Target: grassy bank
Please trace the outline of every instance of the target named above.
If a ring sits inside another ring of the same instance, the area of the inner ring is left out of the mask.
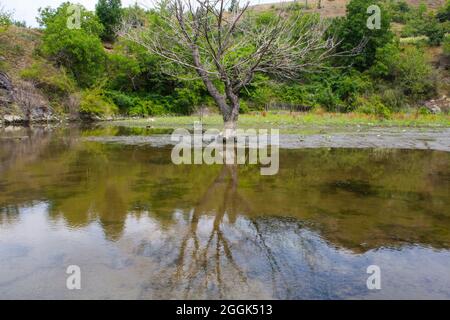
[[[366,126],[397,127],[450,127],[450,115],[441,114],[437,115],[406,114],[400,113],[394,114],[388,119],[383,119],[375,116],[355,113],[323,113],[319,114],[313,113],[300,113],[296,114],[282,113],[256,113],[241,115],[239,119],[239,127],[268,127],[295,128],[301,126],[346,126],[357,125]],[[162,117],[139,119],[121,120],[113,121],[114,125],[137,126],[165,127],[169,128],[191,126],[196,121],[202,120],[202,123],[207,126],[221,126],[223,121],[220,115],[213,115],[201,118],[197,116]]]

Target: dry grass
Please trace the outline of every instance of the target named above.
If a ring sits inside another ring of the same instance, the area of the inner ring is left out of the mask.
[[[346,10],[346,6],[349,0],[321,0],[321,9],[317,8],[318,4],[318,0],[303,0],[301,1],[277,2],[265,4],[257,4],[251,7],[254,10],[258,11],[262,11],[280,8],[289,6],[295,3],[302,5],[308,4],[309,9],[305,10],[305,12],[316,12],[320,13],[324,17],[334,17],[345,16]],[[414,6],[418,6],[422,2],[426,4],[429,8],[434,9],[438,8],[444,4],[446,0],[406,0],[407,3]]]
[[[19,70],[23,69],[29,66],[33,63],[33,54],[35,50],[40,43],[41,35],[40,31],[32,29],[22,28],[11,26],[4,32],[0,33],[0,55],[2,55],[8,63],[9,74],[13,79],[17,75]]]

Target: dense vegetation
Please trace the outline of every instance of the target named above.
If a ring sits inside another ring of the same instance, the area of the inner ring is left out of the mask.
[[[403,1],[383,0],[352,0],[348,3],[346,17],[333,18],[330,30],[343,40],[338,50],[346,51],[366,39],[367,43],[363,52],[356,57],[336,58],[329,62],[327,69],[319,73],[305,74],[301,81],[283,81],[259,73],[244,92],[241,104],[241,112],[271,108],[284,108],[300,110],[319,109],[336,112],[361,112],[387,118],[396,111],[429,113],[423,106],[425,101],[439,96],[449,91],[448,66],[450,51],[450,0],[438,10],[434,11],[423,5],[414,8]],[[158,22],[152,9],[147,11],[137,6],[122,8],[119,0],[99,0],[94,13],[82,8],[81,29],[69,29],[66,22],[70,17],[69,2],[57,8],[42,8],[38,20],[42,29],[42,38],[33,55],[33,63],[20,72],[21,78],[32,82],[49,97],[53,108],[62,112],[75,111],[88,117],[120,114],[130,116],[141,116],[175,114],[189,114],[204,106],[214,110],[215,106],[200,80],[192,79],[190,74],[186,74],[186,79],[176,78],[169,75],[160,58],[149,53],[138,45],[116,37],[114,32],[123,17],[133,19],[135,23],[151,25]],[[367,7],[373,4],[379,5],[382,11],[381,29],[370,30],[366,27]],[[257,18],[257,23],[264,23],[277,13],[278,8],[274,6],[268,11],[251,11]],[[13,23],[8,13],[1,13],[0,18],[0,32]],[[302,6],[295,3],[289,6],[288,11],[302,10]],[[435,54],[433,49],[442,46],[442,53]]]

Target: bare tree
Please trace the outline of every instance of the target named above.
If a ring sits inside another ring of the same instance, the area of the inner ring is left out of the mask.
[[[194,71],[202,81],[218,106],[223,116],[227,137],[234,135],[239,114],[241,90],[251,83],[256,73],[263,73],[286,79],[298,79],[302,72],[322,69],[330,57],[336,55],[335,49],[339,43],[333,35],[326,35],[330,22],[316,15],[304,14],[299,11],[288,12],[280,9],[272,18],[263,21],[258,20],[258,16],[249,6],[249,2],[241,5],[238,0],[234,2],[233,11],[229,12],[230,0],[161,0],[153,11],[151,20],[145,27],[138,27],[124,20],[119,35],[143,46],[152,53],[162,57],[173,66],[182,67],[186,75],[186,68]]]

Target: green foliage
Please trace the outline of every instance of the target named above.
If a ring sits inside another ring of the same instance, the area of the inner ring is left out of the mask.
[[[26,21],[19,21],[15,20],[14,22],[13,20],[13,24],[18,27],[23,28],[27,28],[27,26]]]
[[[122,9],[122,18],[123,20],[131,23],[135,26],[144,26],[147,20],[147,15],[145,11],[145,10],[140,7],[136,3],[135,5],[127,7]]]
[[[101,117],[114,115],[118,111],[117,107],[104,93],[101,88],[98,88],[90,90],[86,90],[83,92],[80,104],[80,112],[83,116],[88,117],[96,116]]]
[[[405,24],[408,19],[409,15],[411,11],[411,7],[405,1],[401,0],[402,1],[396,1],[392,0],[386,2],[386,9],[389,10],[389,14],[391,15],[393,23],[394,22]]]
[[[433,14],[427,19],[427,23],[425,24],[424,33],[428,38],[429,40],[429,44],[433,46],[437,46],[441,44],[442,41],[445,34],[444,26],[438,22],[438,21]]]
[[[410,8],[408,14],[404,16],[404,20],[405,25],[401,33],[402,37],[409,37],[428,36],[428,43],[433,46],[437,46],[441,43],[448,28],[444,22],[446,21],[444,7],[439,10],[437,15],[436,13],[427,11],[427,7],[423,3],[417,7]]]
[[[261,26],[267,25],[275,22],[277,18],[277,16],[274,12],[270,11],[266,11],[268,12],[262,12],[257,15],[255,21],[256,25]]]
[[[439,21],[443,23],[444,22],[450,21],[450,0],[447,0],[443,7],[440,8],[437,13],[436,16]]]
[[[443,43],[443,51],[444,55],[447,55],[445,56],[450,57],[450,35],[446,35],[444,38]]]
[[[250,108],[249,103],[253,105],[253,109],[260,110],[264,109],[264,106],[269,103],[276,100],[277,93],[275,92],[277,84],[271,81],[269,77],[265,75],[257,74],[254,80],[248,87],[245,96],[247,100],[247,107]]]
[[[413,46],[408,46],[400,50],[398,43],[391,43],[381,48],[377,52],[377,61],[370,71],[374,76],[388,81],[398,86],[406,96],[410,96],[414,98],[423,98],[428,97],[435,92],[436,85],[434,75],[431,67],[423,51]]]
[[[250,112],[250,108],[247,101],[245,100],[241,100],[240,102],[240,106],[239,113],[241,114],[245,114]]]
[[[64,66],[75,78],[80,86],[85,87],[91,86],[100,78],[104,71],[106,56],[101,42],[98,36],[102,33],[103,28],[95,15],[81,7],[81,29],[69,29],[67,21],[72,18],[69,8],[70,3],[65,3],[55,10],[48,8],[41,10],[41,15],[40,22],[47,28],[45,28],[41,50],[44,55],[55,61],[57,65]]]
[[[52,96],[58,96],[62,97],[67,96],[72,93],[76,91],[76,85],[73,80],[65,73],[63,69],[57,69],[50,65],[44,61],[36,61],[29,67],[22,70],[20,74],[21,77],[26,80],[31,81],[39,88],[43,90],[47,95]]]
[[[100,39],[109,40],[120,16],[140,26],[165,25],[153,10],[147,12],[137,6],[120,9],[120,1],[104,0],[97,4],[96,15],[81,6],[81,29],[68,29],[67,22],[71,15],[68,2],[55,9],[45,8],[40,10],[39,22],[43,28],[42,43],[32,64],[19,73],[23,79],[29,81],[59,104],[82,88],[80,111],[83,115],[104,117],[118,113],[130,116],[186,115],[195,112],[199,107],[215,105],[201,80],[184,80],[197,77],[187,72],[177,79],[169,75],[185,70],[180,66],[166,63],[143,47],[119,38],[109,50],[105,51]],[[435,14],[427,12],[426,6],[412,7],[402,1],[378,0],[350,0],[347,9],[347,17],[333,19],[331,31],[342,41],[339,51],[353,50],[362,40],[367,42],[364,51],[358,56],[335,59],[329,66],[337,67],[303,75],[302,81],[287,81],[257,73],[252,82],[241,91],[240,112],[247,113],[253,110],[264,110],[265,106],[319,107],[329,111],[349,112],[354,111],[389,118],[391,111],[400,111],[406,106],[415,105],[435,94],[437,86],[432,67],[421,49],[395,41],[389,26],[391,20],[406,24],[402,35],[420,36],[431,44],[436,45],[442,42],[444,54],[450,57],[450,38],[443,35],[448,28],[448,3]],[[250,12],[243,23],[255,23],[255,33],[277,19],[275,10]],[[243,46],[224,57],[227,66],[244,60],[252,53],[255,44],[250,42],[247,46]],[[375,3],[381,7],[381,29],[369,30],[366,25],[368,16],[367,7]],[[309,29],[307,24],[320,16],[308,14],[296,22],[298,32]],[[301,9],[302,4],[296,3],[289,7],[288,14]],[[23,46],[17,48],[17,56],[24,52]],[[166,7],[154,10],[168,10]]]
[[[11,18],[12,14],[9,12],[3,9],[0,2],[0,32],[4,31],[6,28],[12,24],[12,20]]]
[[[99,0],[96,6],[96,14],[104,27],[104,31],[101,36],[103,40],[111,41],[115,40],[115,36],[116,30],[120,22],[122,17],[121,0]]]
[[[427,115],[431,114],[430,110],[427,108],[422,106],[422,108],[421,106],[418,110],[418,114],[423,115]]]
[[[388,11],[381,1],[365,0],[351,0],[347,6],[347,16],[342,19],[335,19],[332,29],[342,41],[340,48],[341,51],[348,51],[354,49],[364,41],[366,44],[362,53],[355,57],[349,57],[342,62],[345,64],[352,65],[357,69],[361,71],[365,70],[371,67],[375,60],[376,50],[392,40],[393,34],[390,30],[390,25],[391,19]],[[381,8],[380,29],[374,29],[372,30],[367,27],[367,20],[369,16],[366,9],[372,5],[377,5]]]
[[[382,102],[380,96],[374,95],[368,98],[364,97],[359,97],[355,103],[357,112],[371,115],[375,115],[381,118],[388,119],[391,117],[391,110],[385,106]]]
[[[176,85],[173,79],[162,72],[160,58],[151,54],[144,48],[134,43],[127,41],[122,41],[117,44],[113,53],[108,55],[108,73],[112,75],[109,80],[109,88],[113,90],[119,90],[127,92],[133,92],[141,94],[146,94],[149,92],[157,93],[163,95],[172,94]]]

